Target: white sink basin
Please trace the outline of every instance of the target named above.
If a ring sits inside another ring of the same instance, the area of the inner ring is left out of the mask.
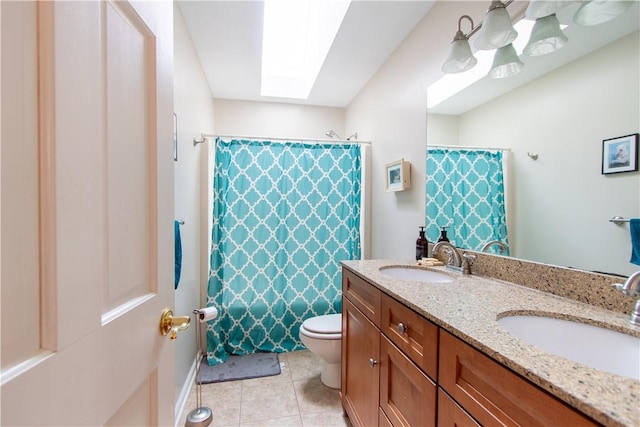
[[[603,328],[582,323],[548,317],[528,316],[518,316],[503,317],[497,321],[502,327],[515,336],[548,352],[588,366],[596,369],[634,379],[640,380],[640,338]]]
[[[446,274],[431,270],[417,269],[413,268],[392,267],[388,268],[384,268],[380,269],[381,273],[397,279],[422,282],[439,283],[445,283],[454,282],[453,278]]]

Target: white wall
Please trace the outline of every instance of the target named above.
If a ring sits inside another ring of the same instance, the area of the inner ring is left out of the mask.
[[[174,312],[178,315],[192,315],[193,309],[202,307],[201,286],[206,288],[207,278],[207,256],[202,247],[203,236],[208,234],[206,212],[201,205],[201,188],[202,158],[206,159],[206,149],[201,145],[194,147],[192,140],[202,133],[210,133],[214,131],[214,104],[212,96],[179,8],[174,2],[174,111],[177,116],[178,140],[178,160],[175,164],[175,218],[186,222],[181,228],[183,262],[180,282],[175,294],[175,307]],[[180,333],[175,344],[176,398],[178,399],[194,361],[196,344],[195,325],[193,324],[188,330]],[[186,408],[187,412],[194,408]]]
[[[509,231],[513,256],[547,263],[628,275],[638,270],[629,261],[631,249],[628,225],[618,227],[607,220],[617,214],[627,218],[640,216],[640,171],[605,176],[601,174],[602,140],[640,131],[640,33],[635,32],[614,43],[531,82],[459,117],[459,144],[511,148],[512,169],[511,208],[514,227]],[[528,158],[527,152],[535,152],[540,156],[535,162]]]
[[[459,16],[469,13],[475,16],[483,16],[487,6],[484,2],[437,2],[425,17],[347,108],[346,127],[359,132],[360,140],[372,140],[372,258],[413,258],[415,254],[415,242],[418,236],[418,227],[425,224],[425,206],[427,87],[442,75],[440,68],[441,60],[446,57],[451,39],[455,33]],[[402,158],[411,162],[411,188],[402,192],[385,193],[385,164]]]
[[[346,139],[344,121],[345,109],[330,107],[321,107],[279,103],[243,101],[220,99],[215,99],[215,113],[216,133],[223,135],[283,138],[311,138],[326,139],[325,132],[331,129],[338,133],[342,137]]]

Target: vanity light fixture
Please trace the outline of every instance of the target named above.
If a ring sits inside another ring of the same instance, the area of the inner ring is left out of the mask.
[[[513,27],[510,17],[505,7],[512,2],[508,1],[506,4],[499,0],[493,0],[487,12],[479,35],[474,44],[477,49],[488,50],[497,49],[506,46],[515,40],[518,34]]]
[[[597,25],[611,20],[621,15],[633,5],[634,1],[624,0],[594,0],[583,3],[576,12],[573,19],[576,24],[586,26]]]
[[[545,17],[556,13],[574,1],[572,0],[532,0],[529,4],[524,15],[529,19],[533,20]]]
[[[448,56],[441,68],[444,73],[452,74],[466,71],[474,67],[477,63],[477,59],[474,57],[469,44],[468,39],[474,30],[474,26],[472,18],[467,15],[464,15],[459,18],[458,25],[458,29],[451,43],[451,48]],[[461,30],[462,19],[468,19],[471,25],[471,30],[469,35],[465,35]]]
[[[478,31],[474,45],[477,49],[484,50],[497,49],[489,75],[493,78],[501,78],[513,75],[520,71],[524,66],[511,45],[518,35],[512,24],[507,8],[514,0],[501,1],[492,0],[484,20],[474,27],[472,18],[467,15],[460,16],[458,23],[458,30],[453,40],[450,52],[441,68],[445,74],[454,74],[464,72],[474,67],[477,61],[469,46],[469,38]],[[536,19],[529,40],[522,53],[531,57],[543,55],[554,52],[564,46],[569,41],[560,26],[556,13],[572,2],[568,0],[531,0],[525,12],[526,19]],[[572,18],[577,25],[595,25],[606,22],[621,15],[631,7],[636,0],[591,0],[583,2]],[[471,23],[472,30],[466,34],[461,31],[461,21],[467,18]]]

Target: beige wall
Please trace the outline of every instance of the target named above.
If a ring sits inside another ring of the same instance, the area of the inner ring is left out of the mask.
[[[174,162],[175,196],[175,218],[186,222],[181,228],[183,259],[181,276],[179,287],[175,293],[175,314],[192,316],[193,309],[204,306],[204,301],[201,297],[201,286],[206,290],[207,276],[207,252],[203,241],[209,232],[207,228],[206,209],[201,207],[201,178],[203,159],[206,159],[206,148],[201,145],[194,147],[192,140],[201,134],[213,132],[214,106],[213,99],[201,66],[178,6],[174,5],[174,111],[177,116],[178,140],[178,161]],[[181,395],[192,383],[186,383],[195,359],[195,324],[180,335],[175,347],[176,395],[178,406],[182,403]],[[186,412],[195,408],[185,408]]]
[[[325,132],[331,129],[338,133],[341,137],[346,138],[344,122],[344,109],[332,107],[321,107],[291,104],[215,99],[215,111],[216,133],[222,135],[285,138],[311,138],[326,139]]]
[[[460,15],[469,13],[475,16],[483,16],[486,8],[485,2],[438,2],[433,7],[347,108],[346,117],[346,128],[358,130],[361,140],[372,140],[372,258],[411,258],[415,256],[415,242],[418,236],[418,227],[425,224],[425,202],[427,87],[442,75],[440,68],[441,61],[446,55]],[[386,193],[384,179],[386,164],[402,158],[411,162],[411,188],[402,192]]]

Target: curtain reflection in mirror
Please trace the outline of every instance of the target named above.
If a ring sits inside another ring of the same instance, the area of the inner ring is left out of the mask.
[[[504,243],[507,248],[505,252],[494,252],[499,249],[494,245],[488,251],[509,256],[505,199],[505,187],[503,167],[503,152],[498,150],[437,148],[429,148],[427,154],[426,217],[426,228],[427,238],[433,242],[437,239],[441,227],[448,226],[450,239],[455,246],[472,250],[480,251],[487,242],[498,241]]]

